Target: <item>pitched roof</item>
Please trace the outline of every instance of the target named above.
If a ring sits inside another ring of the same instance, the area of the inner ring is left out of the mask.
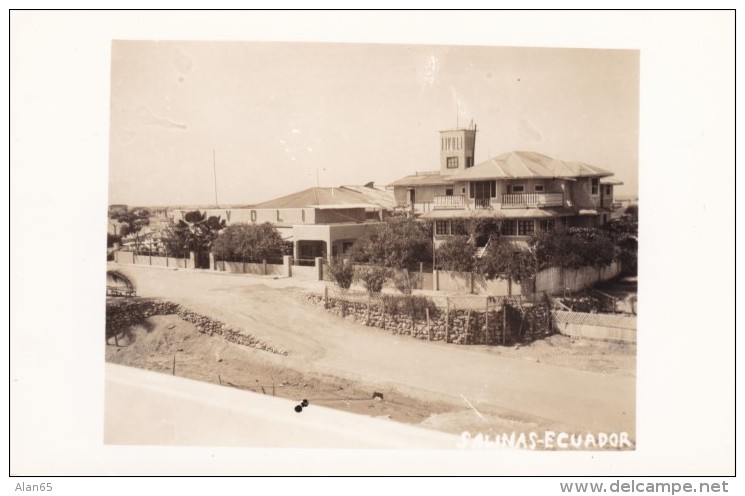
[[[253,208],[259,209],[302,208],[317,207],[334,208],[369,208],[374,207],[381,208],[383,205],[372,200],[362,193],[345,188],[327,187],[313,187],[285,196],[254,205]]]
[[[453,180],[498,179],[551,178],[606,177],[614,174],[604,169],[581,162],[571,162],[558,160],[536,152],[514,151],[497,156],[464,171],[455,174],[451,176]]]
[[[433,172],[433,173],[409,175],[390,183],[389,186],[418,186],[441,185],[450,185],[454,183],[452,176],[440,174],[439,172]]]
[[[397,204],[393,191],[379,186],[375,186],[370,183],[364,186],[345,185],[341,186],[341,189],[348,190],[361,194],[370,202],[389,210],[396,208]]]

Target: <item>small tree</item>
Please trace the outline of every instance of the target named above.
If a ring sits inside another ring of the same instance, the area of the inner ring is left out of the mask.
[[[145,209],[138,209],[136,210],[131,210],[115,211],[111,213],[111,219],[121,223],[121,228],[118,234],[123,238],[133,235],[135,236],[135,248],[137,252],[139,252],[140,246],[139,234],[143,228],[149,225],[150,221],[150,212]]]
[[[393,276],[393,283],[397,290],[406,296],[410,296],[414,290],[419,286],[420,278],[420,274],[417,272],[411,272],[405,269],[400,270],[395,272]]]
[[[339,288],[345,291],[349,289],[354,279],[355,271],[353,265],[350,263],[345,263],[340,259],[334,259],[330,265],[330,271],[332,277]]]
[[[478,271],[488,279],[495,279],[500,277],[508,279],[510,283],[513,281],[520,283],[534,279],[538,266],[534,253],[531,251],[517,250],[502,240],[502,238],[493,238],[490,242],[478,264]]]
[[[358,277],[367,291],[371,295],[376,294],[381,292],[385,283],[391,276],[391,272],[389,268],[378,266],[372,266],[360,269]]]
[[[259,225],[237,223],[230,226],[221,231],[219,235],[212,244],[212,251],[229,258],[256,261],[260,261],[265,259],[281,257],[285,251],[285,243],[276,227],[267,222]]]
[[[605,224],[601,228],[616,246],[616,257],[621,263],[624,273],[631,275],[636,275],[637,271],[638,257],[638,222],[633,215],[626,215],[611,220]]]
[[[554,231],[537,233],[531,238],[531,245],[535,253],[539,269],[550,267],[559,267],[577,269],[586,266],[602,267],[610,264],[615,259],[615,247],[612,241],[605,232],[597,228],[570,228],[568,229],[558,229]]]
[[[438,268],[448,271],[470,272],[474,269],[476,249],[473,244],[468,242],[468,236],[455,236],[448,239],[437,248],[436,253],[436,259]]]
[[[432,243],[431,226],[426,223],[402,216],[394,216],[388,218],[386,222],[378,226],[369,239],[355,244],[350,254],[354,260],[397,269],[407,269],[415,267],[421,262],[430,263],[432,259]]]

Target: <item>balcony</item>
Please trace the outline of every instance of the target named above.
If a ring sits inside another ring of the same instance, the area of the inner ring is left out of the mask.
[[[434,209],[462,209],[466,207],[465,196],[461,195],[449,195],[447,196],[435,196],[433,199],[433,203]]]
[[[503,194],[501,208],[549,207],[561,207],[564,203],[564,197],[563,193],[522,193],[518,194]]]
[[[483,197],[485,198],[474,198],[474,208],[479,209],[487,209],[491,208],[492,204],[492,199],[488,197]]]

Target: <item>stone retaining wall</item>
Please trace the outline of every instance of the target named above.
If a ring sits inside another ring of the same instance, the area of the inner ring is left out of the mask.
[[[412,318],[408,313],[391,314],[383,311],[383,307],[380,301],[363,302],[333,297],[325,298],[323,294],[305,293],[305,298],[313,304],[324,306],[330,313],[368,326],[380,328],[396,334],[408,335],[420,339],[458,344],[484,344],[491,345],[533,341],[553,334],[550,310],[547,305],[525,305],[520,308],[506,305],[504,309],[508,312],[505,319],[501,305],[488,313],[484,310],[474,310],[452,309],[448,312],[442,309],[432,312],[428,323],[425,317]]]
[[[206,316],[197,313],[173,302],[147,298],[127,298],[125,299],[111,299],[107,301],[106,316],[106,333],[107,343],[109,338],[118,335],[133,325],[140,324],[144,320],[155,315],[177,315],[184,320],[194,324],[199,332],[212,336],[218,335],[230,342],[282,355],[288,355],[287,351],[275,348],[255,338],[242,330],[230,327],[226,324]]]

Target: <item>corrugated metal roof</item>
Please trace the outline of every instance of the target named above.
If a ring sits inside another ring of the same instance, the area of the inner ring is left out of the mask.
[[[389,186],[416,186],[439,185],[449,185],[454,184],[453,176],[440,174],[419,174],[417,175],[412,175],[406,176],[389,184]]]
[[[514,151],[497,156],[464,171],[455,174],[451,176],[454,180],[497,179],[554,178],[599,177],[614,175],[613,173],[604,169],[581,162],[571,162],[558,160],[536,152]]]
[[[370,202],[377,204],[386,209],[390,210],[394,209],[397,205],[393,191],[380,186],[368,185],[364,186],[346,185],[342,185],[341,189],[349,190],[362,195]]]
[[[314,187],[282,197],[254,205],[254,209],[306,208],[320,208],[319,205],[329,209],[332,204],[336,208],[368,208],[375,207],[380,208],[391,201],[387,199],[383,204],[373,201],[363,194],[346,188],[322,187]]]

